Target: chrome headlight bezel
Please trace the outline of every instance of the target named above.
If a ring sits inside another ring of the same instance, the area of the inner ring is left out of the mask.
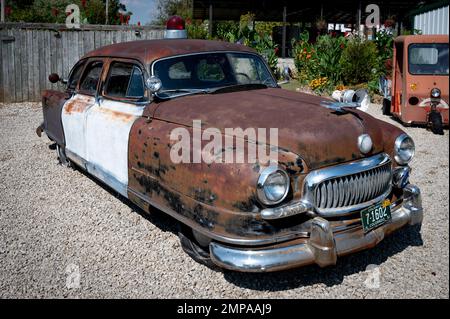
[[[257,184],[257,196],[260,202],[266,205],[275,205],[281,203],[285,199],[289,192],[290,186],[290,180],[287,172],[283,169],[276,165],[272,165],[265,168],[260,174]],[[276,176],[281,176],[284,180],[284,190],[281,197],[279,197],[275,200],[269,198],[267,194],[267,183],[273,178],[278,177]]]
[[[441,90],[438,88],[433,88],[430,93],[431,98],[438,99],[440,99],[441,95]]]
[[[394,145],[394,157],[396,162],[400,165],[405,165],[409,163],[412,159],[414,157],[415,151],[415,145],[413,139],[408,135],[404,133],[403,133],[396,138]],[[410,141],[412,145],[413,146],[408,149],[404,148],[405,143],[409,143]]]

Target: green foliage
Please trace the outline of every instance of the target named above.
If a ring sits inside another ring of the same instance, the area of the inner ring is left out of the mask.
[[[8,16],[8,21],[15,22],[53,23],[65,23],[66,17],[65,8],[70,4],[75,4],[79,6],[80,10],[80,18],[82,23],[97,24],[104,24],[106,19],[105,10],[105,0],[90,0],[86,2],[86,7],[82,6],[81,0],[36,0],[32,1],[21,2],[17,4],[11,2],[12,12],[10,16]],[[108,18],[108,24],[120,24],[120,20],[118,16],[118,12],[121,7],[126,10],[125,6],[118,0],[109,0]]]
[[[340,61],[343,50],[345,47],[345,39],[342,37],[333,37],[329,35],[323,35],[318,37],[315,47],[316,59],[318,76],[322,77],[326,77],[330,82],[336,84],[341,81],[341,77],[342,69],[340,65]]]
[[[376,73],[377,59],[378,52],[375,43],[370,41],[364,41],[358,38],[352,38],[347,44],[340,59],[340,62],[342,70],[342,76],[344,83],[352,85],[369,81],[374,77],[374,73]]]
[[[342,88],[345,86],[363,86],[370,89],[377,86],[378,77],[384,72],[386,72],[386,61],[392,57],[392,39],[386,34],[379,34],[378,38],[375,42],[369,41],[364,41],[358,38],[345,39],[344,37],[334,37],[330,35],[323,35],[318,37],[315,44],[309,43],[309,34],[305,31],[301,35],[299,40],[293,42],[294,63],[297,69],[297,77],[301,85],[306,85],[316,92],[323,92],[325,91],[329,93],[337,87]]]
[[[318,77],[317,60],[318,60],[315,49],[314,45],[309,42],[309,33],[306,31],[300,35],[300,39],[296,42],[294,40],[292,45],[293,49],[294,61],[297,71],[298,78],[301,84],[306,84],[310,81]]]
[[[226,40],[230,42],[236,42],[239,35],[239,25],[237,22],[233,21],[219,21],[213,24],[213,36],[217,38],[222,40]]]
[[[278,58],[276,54],[277,46],[273,41],[271,37],[267,34],[259,34],[255,31],[253,42],[248,45],[252,47],[265,58],[269,66],[276,77],[279,77],[277,66],[278,62]]]
[[[165,25],[169,17],[176,15],[180,16],[184,19],[192,19],[192,15],[193,1],[191,0],[157,0],[157,15],[155,23],[161,25]]]
[[[394,35],[386,30],[382,30],[376,33],[374,42],[376,46],[378,51],[377,60],[377,64],[376,68],[378,76],[387,75],[391,71],[389,66],[393,57]]]
[[[195,39],[207,39],[208,37],[208,29],[206,24],[200,20],[194,20],[192,21],[188,19],[186,21],[186,29],[188,33],[188,38]]]
[[[260,21],[256,21],[255,24],[255,29],[259,34],[263,34],[272,35],[273,29],[274,27],[278,26],[282,26],[282,22],[272,22]]]

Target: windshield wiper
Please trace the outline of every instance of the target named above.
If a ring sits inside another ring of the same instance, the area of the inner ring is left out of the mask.
[[[163,90],[156,93],[157,97],[161,99],[169,99],[171,98],[183,96],[197,94],[206,94],[211,92],[211,90],[209,89],[170,89],[168,90]]]
[[[263,89],[268,88],[268,85],[260,83],[250,83],[246,84],[235,84],[221,87],[214,89],[212,89],[210,93],[214,94],[219,93],[225,93],[232,92],[249,90],[256,89]]]

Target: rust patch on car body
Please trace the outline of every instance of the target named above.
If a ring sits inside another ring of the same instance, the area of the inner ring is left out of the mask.
[[[95,101],[95,97],[85,95],[77,94],[69,100],[67,102],[64,107],[64,112],[67,114],[77,113],[81,113],[83,112],[89,107],[93,105]]]

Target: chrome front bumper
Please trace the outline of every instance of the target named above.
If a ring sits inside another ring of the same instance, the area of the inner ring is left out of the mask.
[[[323,267],[336,264],[337,257],[373,247],[379,243],[387,235],[398,229],[407,225],[421,225],[423,217],[423,212],[420,191],[418,187],[410,184],[404,188],[404,198],[401,204],[392,208],[392,219],[385,224],[367,233],[363,233],[362,226],[336,233],[332,232],[329,222],[321,217],[314,217],[310,237],[302,242],[297,242],[286,245],[273,246],[269,248],[240,248],[228,246],[215,242],[210,243],[210,254],[213,262],[223,268],[246,272],[264,272],[275,271],[312,264],[316,264]]]

